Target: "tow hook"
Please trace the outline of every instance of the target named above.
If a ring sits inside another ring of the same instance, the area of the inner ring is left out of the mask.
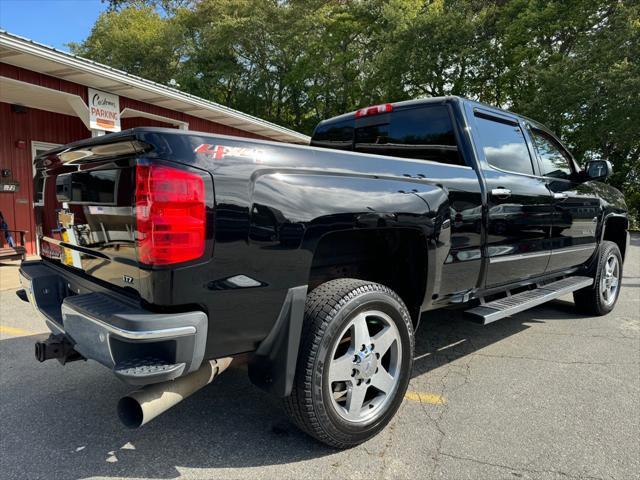
[[[51,334],[46,340],[37,342],[35,344],[35,357],[40,363],[50,359],[58,359],[62,365],[68,362],[84,359],[78,352],[74,350],[73,345],[64,334]]]

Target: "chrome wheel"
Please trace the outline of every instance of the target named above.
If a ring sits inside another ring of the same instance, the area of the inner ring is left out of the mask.
[[[604,265],[604,270],[601,277],[600,284],[600,290],[602,293],[604,301],[608,307],[615,302],[618,291],[620,279],[620,268],[618,258],[614,255],[610,255],[607,259]]]
[[[331,393],[332,403],[337,413],[345,420],[356,423],[366,422],[382,412],[393,398],[399,382],[402,358],[402,349],[399,331],[392,319],[385,313],[375,310],[360,312],[345,327],[332,351],[328,372],[328,380]]]

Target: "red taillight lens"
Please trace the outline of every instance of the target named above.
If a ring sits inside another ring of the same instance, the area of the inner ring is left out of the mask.
[[[137,250],[138,262],[150,265],[165,265],[183,262],[199,258],[204,254],[206,238],[206,200],[204,180],[200,175],[183,170],[162,165],[136,165],[136,200]]]
[[[387,104],[382,104],[368,107],[360,109],[355,112],[355,117],[358,118],[385,113],[391,112],[393,108],[392,104],[386,103]]]

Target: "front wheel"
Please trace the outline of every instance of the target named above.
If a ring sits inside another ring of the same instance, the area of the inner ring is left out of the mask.
[[[391,419],[401,404],[408,385],[412,364],[414,343],[412,323],[407,308],[397,294],[385,286],[371,282],[353,279],[340,279],[328,282],[318,287],[308,295],[305,306],[305,316],[297,368],[292,393],[285,401],[285,409],[295,424],[304,431],[324,443],[337,448],[348,448],[364,442],[382,430]]]
[[[615,243],[608,241],[603,241],[599,248],[597,261],[595,263],[591,273],[594,278],[594,285],[574,292],[574,301],[579,312],[594,315],[604,315],[613,310],[619,296],[622,277],[622,257],[619,248]]]

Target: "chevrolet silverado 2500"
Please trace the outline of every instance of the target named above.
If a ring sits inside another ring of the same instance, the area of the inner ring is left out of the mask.
[[[407,390],[413,359],[414,333],[424,312],[463,304],[470,318],[486,324],[572,292],[579,310],[593,316],[611,312],[619,295],[623,262],[629,239],[627,211],[622,193],[600,181],[612,172],[607,160],[590,161],[583,170],[562,143],[543,125],[512,113],[456,97],[447,97],[372,106],[319,123],[309,147],[171,129],[138,128],[74,143],[45,153],[35,160],[36,185],[44,200],[36,208],[41,261],[25,261],[21,267],[22,295],[42,314],[53,335],[35,345],[38,361],[90,359],[99,362],[124,381],[142,388],[121,400],[117,408],[123,423],[136,428],[214,379],[235,358],[244,355],[252,382],[282,399],[293,423],[321,441],[341,449],[361,443],[381,430],[395,414]]]

